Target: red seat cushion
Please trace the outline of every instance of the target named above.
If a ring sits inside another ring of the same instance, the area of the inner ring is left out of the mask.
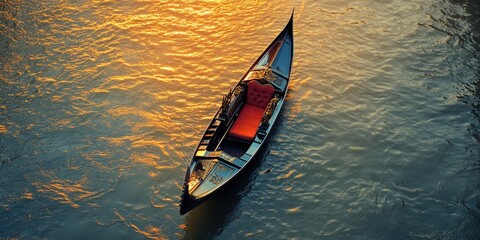
[[[248,83],[247,99],[247,103],[261,108],[266,109],[265,108],[272,97],[275,90],[273,86],[269,84],[262,85],[258,82],[256,81],[252,81]]]
[[[264,111],[270,100],[275,91],[273,87],[269,84],[263,85],[256,81],[252,81],[248,83],[247,98],[247,103],[245,103],[240,112],[238,118],[237,118],[229,132],[230,136],[246,141],[251,141],[253,140],[258,129],[260,123],[263,116]]]
[[[247,141],[252,141],[254,138],[258,128],[263,115],[264,109],[247,103],[243,107],[240,112],[239,117],[237,118],[229,132],[229,135],[236,138]]]

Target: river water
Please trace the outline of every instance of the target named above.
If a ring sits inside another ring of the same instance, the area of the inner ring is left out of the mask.
[[[148,0],[108,1],[57,0],[41,1],[1,0],[0,9],[0,239],[382,239],[478,239],[480,235],[480,3],[476,0],[391,0],[219,1],[160,1]],[[185,169],[202,134],[221,102],[222,98],[286,24],[294,7],[295,56],[289,94],[278,124],[267,145],[248,173],[233,186],[184,216],[179,216],[178,203]]]

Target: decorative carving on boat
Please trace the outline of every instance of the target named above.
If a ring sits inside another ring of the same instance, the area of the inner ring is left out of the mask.
[[[243,101],[243,100],[245,93],[245,87],[241,85],[237,85],[234,89],[230,90],[228,94],[226,94],[223,98],[220,115],[226,119],[223,120],[227,120],[231,118],[236,110],[240,105]]]
[[[238,87],[237,85],[233,91],[233,94],[236,96],[242,93],[243,93],[244,89],[245,90],[244,86],[240,85],[238,85]]]
[[[280,98],[278,93],[276,93],[273,98],[269,101],[268,105],[267,105],[263,115],[260,123],[261,127],[268,128],[268,122],[270,119],[275,109]]]
[[[212,167],[214,165],[212,161],[199,161],[193,170],[191,174],[189,179],[189,183],[188,183],[190,191],[193,191],[197,185],[203,181],[206,175]]]
[[[264,79],[270,82],[273,81],[277,80],[275,79],[277,78],[275,72],[274,74],[271,68],[269,68],[265,70]]]
[[[217,165],[217,171],[212,173],[212,174],[209,180],[212,184],[217,185],[224,181],[224,177],[220,173],[228,170],[230,169],[223,165]]]

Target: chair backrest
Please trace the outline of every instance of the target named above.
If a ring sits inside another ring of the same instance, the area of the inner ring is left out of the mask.
[[[257,81],[252,81],[248,83],[247,98],[247,103],[258,107],[265,108],[272,97],[275,91],[274,87],[270,84],[266,84],[262,85]]]

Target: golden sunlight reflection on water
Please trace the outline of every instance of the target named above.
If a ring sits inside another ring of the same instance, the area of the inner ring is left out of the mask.
[[[283,26],[292,8],[266,1],[187,1],[182,3],[166,1],[135,1],[127,4],[115,1],[77,3],[34,3],[25,9],[26,17],[20,24],[20,31],[7,33],[14,41],[23,43],[30,52],[12,51],[9,64],[3,67],[9,73],[9,66],[24,65],[17,74],[25,78],[19,98],[32,103],[39,99],[48,99],[51,103],[48,111],[56,114],[39,111],[32,114],[32,123],[25,123],[33,129],[41,128],[65,136],[53,137],[49,141],[55,141],[49,148],[60,147],[64,156],[55,158],[67,159],[68,171],[75,173],[70,175],[60,174],[63,170],[53,169],[40,175],[33,183],[36,193],[23,192],[24,199],[44,197],[75,208],[87,207],[82,201],[101,208],[109,205],[87,198],[100,194],[113,195],[105,198],[121,202],[133,201],[122,192],[132,187],[124,183],[133,182],[131,172],[141,168],[151,180],[176,179],[170,195],[179,191],[184,167],[203,129],[219,106],[221,98],[238,80]],[[177,206],[178,199],[164,196],[164,187],[173,180],[168,180],[155,187],[155,195],[150,196],[151,206]],[[160,228],[152,226],[139,226],[133,222],[126,224],[136,232],[149,238],[163,236]],[[92,177],[99,174],[110,176],[103,181],[116,183],[109,187],[97,187],[94,179],[80,177],[86,166],[95,167],[86,175]],[[129,222],[129,214],[117,209],[107,222],[115,218],[125,223]],[[70,138],[67,129],[73,134],[86,134],[86,139]],[[39,85],[32,89],[28,79],[36,79]],[[0,125],[0,134],[9,131],[10,126]],[[21,24],[27,22],[39,27],[33,29]],[[50,124],[41,124],[40,119],[47,119]],[[10,16],[12,21],[19,21],[15,17]]]
[[[458,103],[459,87],[449,77],[459,68],[465,70],[456,75],[471,76],[472,67],[464,69],[458,58],[472,63],[467,40],[456,41],[457,26],[448,26],[451,20],[468,30],[470,13],[466,13],[461,5],[447,1],[317,1],[157,1],[153,0],[113,1],[27,1],[13,0],[0,2],[0,196],[3,229],[13,229],[5,238],[69,238],[92,239],[102,237],[114,239],[134,238],[163,239],[205,236],[212,238],[224,230],[220,238],[306,238],[363,236],[365,227],[374,239],[383,233],[408,238],[465,224],[463,209],[470,203],[459,206],[457,186],[463,184],[467,159],[475,158],[468,137],[472,135],[470,109]],[[295,57],[289,92],[279,123],[256,174],[241,180],[240,187],[218,197],[185,218],[178,215],[178,205],[185,168],[202,133],[220,104],[223,97],[285,25],[295,5]],[[322,230],[312,229],[305,221],[324,223]],[[424,223],[425,218],[437,220],[438,224]],[[447,211],[424,211],[433,208]]]

